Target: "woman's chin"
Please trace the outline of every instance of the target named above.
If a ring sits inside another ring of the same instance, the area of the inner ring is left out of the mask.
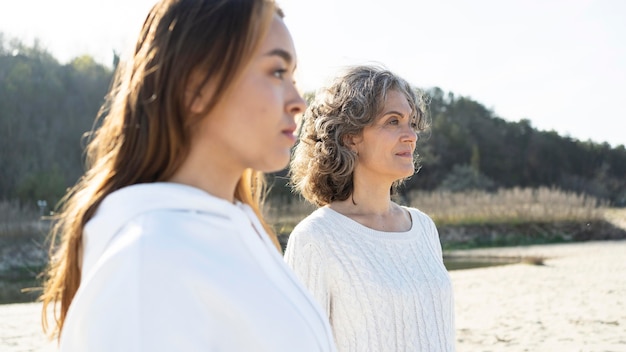
[[[279,171],[285,169],[288,165],[290,158],[290,152],[288,152],[284,155],[276,155],[275,157],[266,159],[262,164],[255,168],[256,170],[261,171],[265,173],[270,173]]]

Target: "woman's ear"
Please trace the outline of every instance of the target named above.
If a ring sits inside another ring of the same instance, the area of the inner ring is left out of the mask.
[[[201,114],[204,110],[205,105],[203,101],[202,100],[200,95],[195,95],[197,96],[192,96],[188,99],[191,99],[190,110],[193,114]]]
[[[188,79],[185,91],[185,99],[190,110],[193,114],[203,114],[213,96],[214,90],[213,86],[205,81],[205,77],[197,70],[193,70]]]
[[[357,144],[359,143],[359,139],[358,136],[352,134],[348,134],[343,137],[343,141],[344,145],[352,151],[356,153],[358,152],[357,149]]]
[[[186,94],[186,98],[189,102],[190,111],[194,114],[204,114],[205,110],[209,103],[210,95],[206,93],[206,88],[200,88],[202,89],[187,90],[185,94]]]

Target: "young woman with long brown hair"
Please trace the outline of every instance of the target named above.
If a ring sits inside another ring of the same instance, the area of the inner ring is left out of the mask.
[[[87,151],[89,169],[67,195],[57,215],[53,231],[58,246],[50,264],[42,296],[44,329],[59,337],[61,351],[192,351],[206,350],[237,351],[334,351],[329,326],[318,306],[282,260],[276,236],[264,222],[260,210],[263,187],[262,172],[278,171],[287,165],[294,142],[295,116],[306,107],[294,84],[293,77],[296,61],[294,46],[280,10],[272,0],[161,0],[149,11],[132,56],[118,72]],[[54,327],[47,327],[49,308],[54,311]]]

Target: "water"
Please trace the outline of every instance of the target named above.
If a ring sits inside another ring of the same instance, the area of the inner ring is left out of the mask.
[[[444,258],[444,264],[449,271],[458,270],[466,270],[470,269],[488,267],[505,265],[512,264],[519,262],[519,261],[515,259],[501,258],[490,258],[486,259],[466,257],[462,257],[460,258]]]
[[[42,285],[38,280],[31,277],[27,277],[25,278],[11,278],[13,279],[0,278],[0,304],[20,303],[31,302],[35,301],[41,291],[37,291],[27,290]]]
[[[0,278],[0,304],[23,303],[30,302],[34,302],[40,293],[40,290],[27,290],[30,288],[41,287],[41,282],[33,277],[28,276],[20,278]],[[505,265],[515,263],[511,260],[485,260],[469,258],[444,258],[444,264],[449,271],[456,270],[463,270],[493,266]]]

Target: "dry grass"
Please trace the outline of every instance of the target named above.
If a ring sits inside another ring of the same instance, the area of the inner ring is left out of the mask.
[[[425,192],[417,191],[409,194],[409,204],[423,211],[433,218],[438,225],[479,224],[575,221],[579,222],[602,219],[608,216],[614,221],[626,223],[623,211],[607,209],[605,204],[594,198],[550,188],[526,189],[515,188],[498,191],[494,193],[480,192],[453,193],[447,192]],[[40,223],[40,215],[35,206],[25,207],[14,201],[0,201],[0,237],[15,236],[33,232],[33,227]],[[288,234],[297,223],[313,211],[315,207],[302,199],[296,200],[290,197],[289,201],[270,199],[266,205],[265,212],[268,219],[275,227],[279,234]]]
[[[416,191],[409,194],[409,205],[418,208],[433,218],[437,225],[502,224],[568,222],[582,222],[603,219],[607,209],[607,205],[592,197],[550,188],[526,189],[514,188],[500,190],[494,193],[478,191],[461,193]],[[269,220],[275,227],[279,234],[288,234],[298,222],[316,208],[302,200],[289,203],[273,200],[267,204],[265,213]]]
[[[626,231],[626,208],[611,208],[613,209],[608,209],[604,212],[604,216],[606,220],[615,226],[622,229]]]
[[[550,188],[526,189],[515,188],[500,190],[494,193],[478,192],[453,193],[449,192],[415,192],[410,195],[411,205],[429,214],[438,225],[478,224],[483,223],[509,223],[581,221],[601,220],[606,209],[606,204],[592,197]]]
[[[264,213],[270,224],[272,224],[279,235],[288,235],[294,229],[295,225],[317,208],[315,206],[301,199],[297,201],[291,200],[290,202],[280,201],[268,201],[265,206]]]
[[[25,236],[32,236],[34,233],[39,234],[41,230],[42,223],[39,221],[41,217],[38,209],[34,206],[31,207],[25,206],[16,201],[0,201],[0,238],[5,238]]]
[[[35,220],[39,218],[39,212],[35,206],[29,207],[25,206],[21,204],[17,201],[0,201],[0,224],[11,223]]]

